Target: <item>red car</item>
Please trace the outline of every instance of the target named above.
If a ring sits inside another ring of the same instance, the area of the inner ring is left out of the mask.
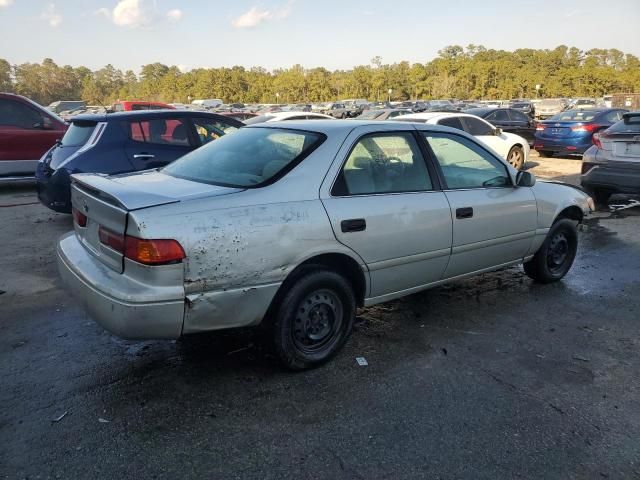
[[[38,161],[66,132],[67,126],[62,119],[25,97],[18,95],[6,93],[0,93],[0,180],[18,179],[34,177]]]
[[[164,103],[158,102],[152,102],[136,100],[128,101],[122,101],[118,100],[112,105],[110,110],[114,112],[128,111],[147,110],[171,109],[175,109],[175,107]]]

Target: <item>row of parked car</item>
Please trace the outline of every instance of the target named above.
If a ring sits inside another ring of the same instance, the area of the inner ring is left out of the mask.
[[[521,136],[505,131],[477,115],[457,111],[407,113],[387,122],[371,120],[337,120],[319,112],[267,112],[244,123],[230,116],[203,111],[171,109],[76,115],[66,124],[38,110],[36,104],[18,96],[4,95],[0,97],[0,126],[6,137],[19,137],[23,131],[58,132],[62,137],[35,162],[39,199],[51,209],[73,213],[74,230],[57,243],[59,268],[64,281],[98,323],[125,339],[172,338],[205,331],[262,324],[268,327],[279,359],[293,370],[314,367],[328,360],[344,345],[351,331],[357,307],[373,305],[477,273],[521,262],[530,278],[543,283],[558,281],[570,270],[577,248],[576,226],[594,207],[592,198],[577,187],[536,181],[531,173],[518,169],[527,158],[530,145]],[[594,181],[594,188],[625,172],[637,182],[640,164],[640,114],[623,113],[621,120],[595,137],[597,153],[589,157],[583,177]],[[39,113],[30,118],[16,104]]]
[[[110,174],[115,174],[163,166],[209,141],[245,125],[290,120],[313,120],[332,119],[331,114],[309,111],[276,111],[253,116],[242,121],[227,112],[215,113],[199,110],[179,110],[150,102],[134,101],[117,102],[112,108],[118,115],[107,113],[74,115],[67,123],[28,99],[13,94],[0,94],[0,180],[36,173],[39,195],[44,204],[57,211],[70,212],[70,174],[89,171]],[[622,109],[577,109],[563,112],[545,121],[537,122],[517,108],[484,107],[467,109],[465,113],[450,109],[415,113],[407,108],[373,108],[366,110],[355,119],[366,121],[391,120],[448,126],[471,134],[498,153],[518,170],[528,161],[530,147],[535,148],[542,157],[554,154],[582,154],[592,148],[594,134],[601,132],[622,119],[626,111]],[[589,188],[600,201],[616,188],[597,189],[590,183]]]

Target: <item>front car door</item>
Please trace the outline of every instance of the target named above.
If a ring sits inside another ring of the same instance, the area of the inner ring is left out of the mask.
[[[535,131],[535,125],[531,118],[524,113],[514,109],[511,109],[507,111],[511,119],[513,126],[511,132],[525,138],[529,144],[532,145],[534,141]]]
[[[128,157],[133,166],[135,171],[157,168],[164,166],[189,152],[198,146],[190,134],[191,124],[182,116],[160,116],[156,117],[142,117],[132,118],[123,122],[128,138],[125,148]]]
[[[370,271],[370,303],[387,300],[410,292],[430,283],[440,280],[448,262],[451,244],[452,224],[449,205],[444,194],[440,189],[434,167],[427,164],[420,148],[416,130],[411,127],[401,130],[394,126],[382,125],[355,128],[344,142],[321,188],[321,198],[330,219],[336,238],[354,251],[363,259]]]
[[[452,254],[443,278],[450,278],[495,267],[522,260],[528,252],[534,238],[537,222],[537,204],[531,188],[514,186],[513,178],[506,164],[476,142],[462,135],[439,132],[422,131],[439,171],[451,210],[453,225]]]

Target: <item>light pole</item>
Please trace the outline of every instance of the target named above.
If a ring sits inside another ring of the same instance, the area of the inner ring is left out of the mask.
[[[187,96],[188,104],[190,104],[192,99],[191,95],[189,95]]]
[[[391,95],[393,91],[390,87],[388,90],[388,100],[390,104],[391,99]]]
[[[536,98],[539,98],[539,92],[541,88],[541,85],[540,84],[536,84],[535,86],[536,92]]]
[[[276,104],[280,103],[279,102],[280,93],[278,92],[275,93],[276,99]]]

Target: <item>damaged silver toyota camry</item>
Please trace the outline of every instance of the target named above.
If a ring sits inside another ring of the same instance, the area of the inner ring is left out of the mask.
[[[75,230],[60,238],[58,249],[59,268],[64,281],[98,323],[118,336],[133,339],[168,338],[205,331],[265,324],[270,328],[276,352],[285,365],[294,369],[310,368],[327,360],[343,346],[351,331],[357,307],[374,305],[467,276],[522,262],[526,273],[539,282],[559,281],[569,271],[577,250],[577,225],[592,208],[591,198],[573,187],[536,181],[530,173],[516,171],[495,152],[460,130],[424,124],[318,120],[311,122],[280,122],[250,126],[202,147],[162,169],[123,175],[78,174],[73,176],[72,199]]]

